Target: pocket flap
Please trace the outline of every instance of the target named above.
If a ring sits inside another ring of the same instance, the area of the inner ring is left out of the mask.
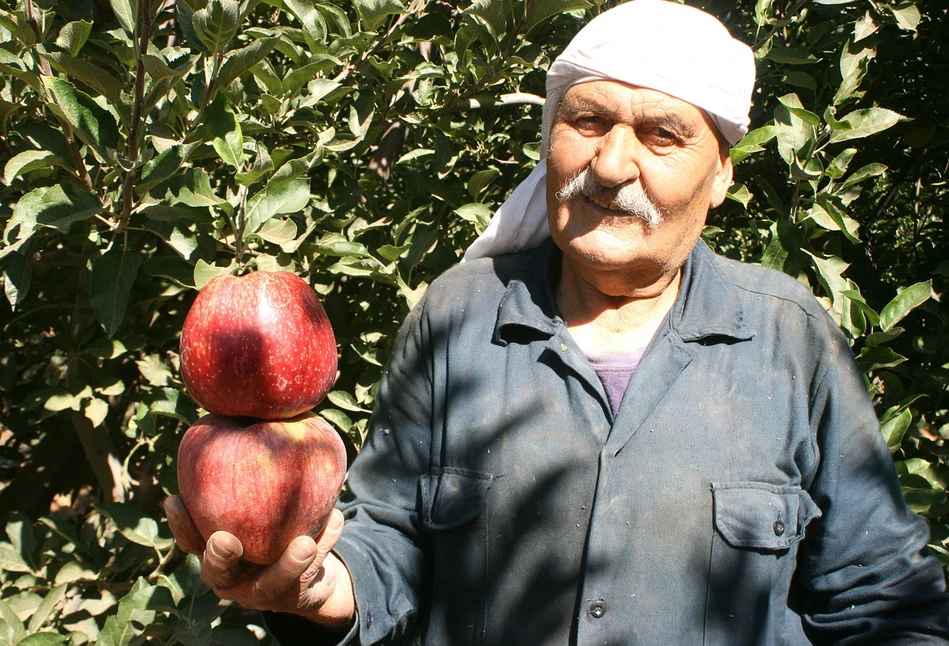
[[[443,468],[434,470],[420,479],[420,490],[423,509],[423,521],[429,529],[441,530],[450,529],[474,520],[481,512],[485,496],[495,477],[491,474],[466,469],[450,468]]]
[[[822,513],[806,491],[797,486],[780,486],[756,482],[735,482],[731,483],[713,483],[714,519],[716,528],[729,544],[738,548],[751,548],[775,551],[784,550],[803,538],[806,525]]]

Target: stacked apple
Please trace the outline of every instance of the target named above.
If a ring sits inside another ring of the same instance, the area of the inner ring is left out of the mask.
[[[221,529],[238,536],[244,547],[244,560],[259,564],[274,563],[294,537],[305,534],[316,537],[327,521],[345,479],[346,453],[342,440],[331,425],[310,410],[323,399],[335,380],[337,368],[336,342],[330,322],[313,289],[294,273],[256,271],[243,276],[220,276],[207,283],[198,294],[185,320],[181,335],[180,356],[182,377],[193,399],[208,412],[186,431],[179,446],[177,465],[180,496],[204,539]]]

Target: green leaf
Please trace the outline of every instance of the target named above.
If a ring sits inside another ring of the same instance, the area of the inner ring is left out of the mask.
[[[528,3],[527,22],[527,31],[528,33],[537,26],[546,23],[553,17],[566,12],[586,10],[592,5],[585,0],[539,0],[533,3]]]
[[[56,633],[48,632],[42,632],[29,635],[18,643],[17,646],[63,646],[68,643],[67,638]]]
[[[16,239],[21,240],[27,238],[38,228],[52,228],[62,233],[68,233],[73,223],[90,218],[97,214],[101,209],[96,197],[89,193],[68,194],[60,184],[35,189],[22,197],[14,206],[12,215],[4,231],[4,241],[8,243],[12,242],[11,237],[16,231]]]
[[[110,518],[122,535],[131,542],[148,547],[160,550],[169,549],[174,543],[174,539],[161,535],[157,521],[147,515],[139,506],[129,503],[104,503],[98,506],[100,511]]]
[[[128,36],[134,37],[139,17],[138,16],[139,0],[109,0],[111,6],[116,17]]]
[[[238,170],[242,168],[244,155],[243,146],[243,137],[241,127],[232,109],[223,95],[219,95],[205,110],[205,126],[213,138],[212,145],[223,161]]]
[[[161,397],[153,401],[149,405],[149,409],[152,413],[177,420],[187,424],[192,423],[197,417],[195,406],[189,398],[176,389],[172,388],[162,388],[160,391]]]
[[[266,57],[281,39],[274,37],[256,39],[246,46],[232,51],[228,53],[216,79],[216,85],[218,89],[226,87],[243,73],[249,70]]]
[[[404,5],[398,0],[354,0],[355,7],[364,31],[371,32],[375,31],[384,23],[388,16],[402,13],[405,9]]]
[[[175,611],[174,601],[169,590],[165,587],[148,585],[143,578],[139,578],[129,593],[120,600],[116,614],[109,617],[98,637],[97,646],[129,646],[134,638],[141,634],[145,628],[154,623],[160,612]]]
[[[857,360],[860,367],[864,372],[874,371],[883,368],[891,368],[897,366],[906,361],[906,357],[902,356],[887,346],[868,346],[863,348]]]
[[[65,119],[76,135],[94,151],[101,163],[111,163],[111,157],[108,151],[116,149],[119,139],[119,131],[115,120],[111,113],[102,108],[88,95],[75,88],[72,84],[61,78],[43,76],[42,81],[61,116]]]
[[[339,408],[353,412],[370,413],[371,411],[360,406],[353,396],[349,392],[343,391],[332,391],[327,394],[327,399],[333,404]]]
[[[884,332],[888,331],[907,315],[932,297],[932,286],[931,281],[923,281],[905,288],[880,311],[880,327]]]
[[[205,50],[205,47],[195,32],[193,23],[195,11],[202,9],[207,5],[207,0],[175,0],[176,22],[189,43],[201,50]]]
[[[294,213],[302,210],[310,201],[310,186],[308,178],[299,176],[306,170],[303,163],[289,162],[277,170],[264,189],[247,200],[245,233],[256,233],[264,223],[272,217],[279,214]]]
[[[24,254],[12,253],[6,257],[3,274],[4,291],[11,308],[15,310],[18,305],[23,302],[29,290],[32,279],[32,265]]]
[[[897,414],[890,413],[881,420],[880,430],[891,453],[895,453],[900,447],[902,440],[912,421],[912,413],[907,407]]]
[[[25,635],[25,627],[14,610],[10,607],[6,601],[0,600],[0,643],[17,644]],[[0,562],[1,567],[3,562]]]
[[[236,0],[209,0],[205,7],[194,12],[192,18],[193,29],[197,37],[209,51],[216,54],[227,50],[230,43],[236,34],[240,25],[240,8]]]
[[[865,137],[881,132],[893,126],[905,117],[893,111],[883,108],[868,108],[851,112],[837,122],[832,125],[832,131],[830,143],[837,143]]]
[[[67,589],[67,585],[63,584],[55,587],[47,593],[43,600],[34,612],[30,619],[27,629],[29,633],[35,633],[41,629],[47,622],[51,620],[55,610],[64,600]]]
[[[464,220],[474,223],[477,231],[481,232],[486,228],[492,216],[492,212],[491,208],[483,204],[477,203],[468,203],[452,211]]]
[[[125,317],[130,293],[142,261],[142,256],[137,252],[115,247],[93,261],[90,294],[90,304],[98,319],[110,338],[115,334]]]
[[[85,20],[78,20],[66,24],[62,27],[58,36],[55,42],[57,46],[69,52],[72,56],[76,56],[86,42],[92,30],[93,23]]]
[[[914,2],[905,2],[897,4],[887,4],[883,5],[884,9],[889,10],[894,17],[898,26],[905,31],[911,31],[915,32],[921,20],[921,14],[918,8]]]
[[[285,8],[291,12],[300,22],[303,26],[306,35],[311,48],[315,45],[324,43],[327,36],[327,25],[321,14],[312,1],[296,0],[284,0],[283,3]]]
[[[112,105],[121,105],[122,83],[114,72],[107,70],[84,58],[78,58],[69,54],[58,52],[48,52],[46,56],[53,68],[77,80],[96,91],[107,99]]]
[[[51,152],[35,150],[28,150],[19,153],[10,158],[4,167],[3,180],[5,184],[10,185],[15,179],[32,171],[50,167],[63,162],[58,156]]]
[[[108,403],[104,400],[93,397],[87,400],[83,409],[84,416],[91,422],[94,428],[98,427],[104,422],[108,415],[109,409]]]

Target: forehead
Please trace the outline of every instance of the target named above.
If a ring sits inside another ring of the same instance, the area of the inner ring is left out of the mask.
[[[588,110],[609,114],[615,118],[639,119],[644,118],[654,118],[673,119],[697,126],[701,124],[709,128],[704,111],[685,101],[656,90],[629,85],[621,82],[609,80],[596,80],[577,84],[567,90],[558,110],[558,117],[569,112]]]

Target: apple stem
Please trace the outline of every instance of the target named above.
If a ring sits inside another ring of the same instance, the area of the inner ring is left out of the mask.
[[[246,215],[247,187],[242,184],[239,188],[240,203],[237,215],[237,223],[235,229],[235,251],[239,274],[243,273],[245,269],[244,256],[245,250],[243,240],[244,233],[246,225]]]

